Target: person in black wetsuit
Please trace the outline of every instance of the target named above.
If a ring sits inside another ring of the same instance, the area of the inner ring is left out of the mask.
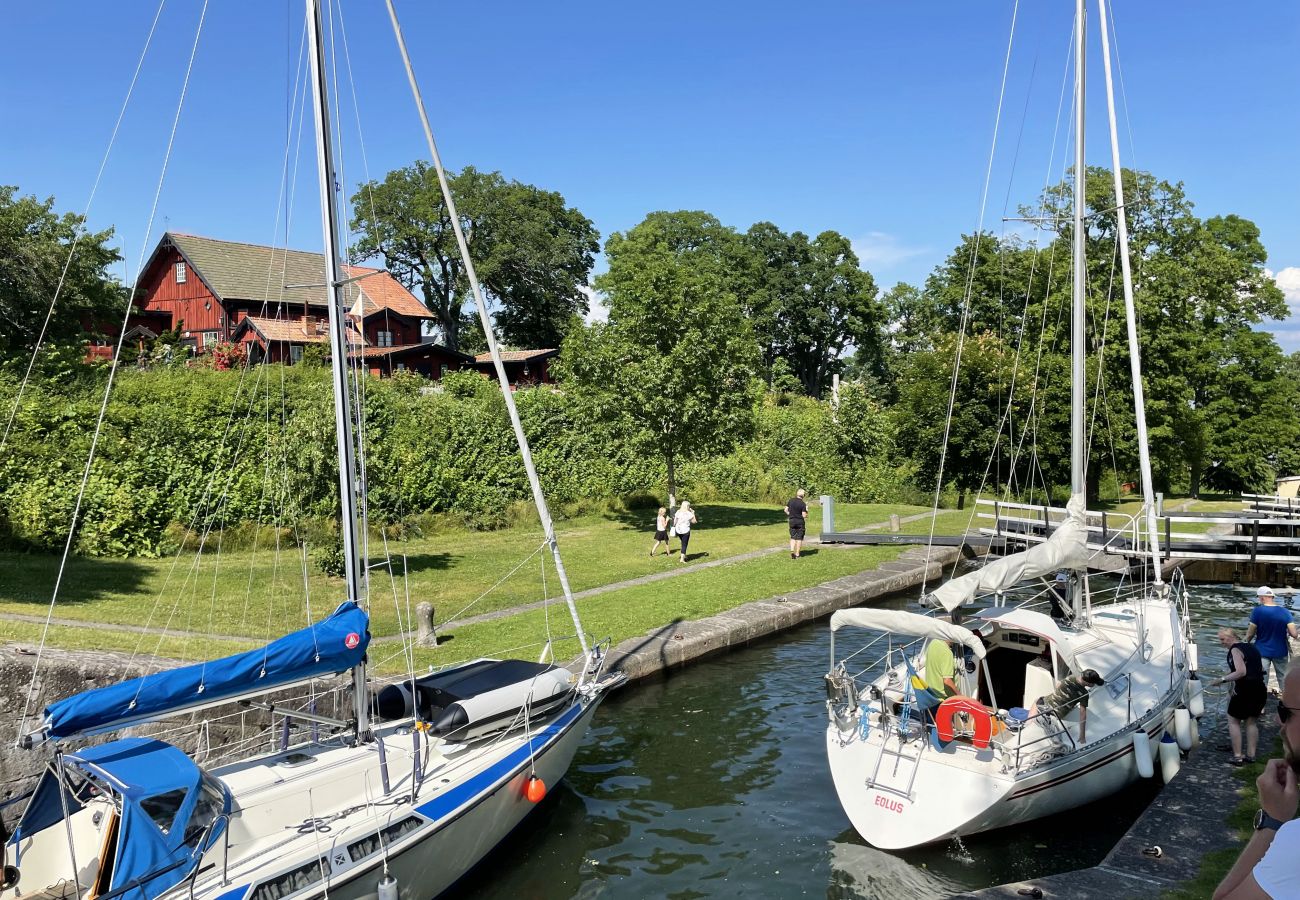
[[[1222,627],[1218,633],[1219,643],[1228,650],[1227,663],[1230,673],[1214,682],[1219,685],[1231,683],[1232,693],[1227,709],[1233,756],[1229,760],[1234,766],[1254,761],[1258,739],[1258,718],[1265,706],[1267,695],[1261,655],[1254,645],[1241,641],[1234,629]],[[1242,754],[1242,722],[1246,725],[1246,755]]]

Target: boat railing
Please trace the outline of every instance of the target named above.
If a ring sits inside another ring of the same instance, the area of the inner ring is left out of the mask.
[[[207,825],[198,843],[194,866],[187,878],[187,887],[190,900],[194,900],[195,894],[195,886],[199,872],[203,869],[202,862],[203,857],[210,848],[207,843],[211,838],[216,827],[223,823],[227,826],[222,830],[223,840],[222,881],[223,885],[228,883],[228,867],[230,843],[229,838],[229,826],[231,814],[223,811]]]
[[[1010,732],[1016,735],[1014,750],[1014,768],[1017,773],[1022,770],[1022,754],[1028,749],[1047,742],[1057,744],[1063,734],[1069,743],[1068,753],[1077,750],[1077,743],[1064,720],[1052,707],[1040,711],[1026,719],[1019,727]],[[1043,725],[1044,734],[1029,741],[1024,740],[1025,733],[1030,724],[1038,719]],[[1055,726],[1049,727],[1051,720],[1055,720]]]

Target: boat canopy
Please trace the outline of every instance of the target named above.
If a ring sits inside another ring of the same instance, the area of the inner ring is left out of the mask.
[[[1056,621],[1049,616],[1039,612],[1022,608],[995,607],[976,612],[976,617],[1004,629],[1026,632],[1047,640],[1057,648],[1058,652],[1073,670],[1076,666],[1075,655],[1070,636],[1062,631]]]
[[[159,672],[78,694],[45,707],[44,736],[56,740],[103,732],[177,713],[243,697],[254,696],[314,677],[342,672],[361,663],[369,641],[368,616],[352,601],[341,604],[329,618],[257,649],[224,658]]]
[[[841,609],[833,613],[831,619],[831,628],[833,632],[847,626],[866,628],[893,633],[960,643],[971,650],[977,659],[983,659],[986,654],[985,647],[978,637],[970,630],[942,619],[904,611],[872,608]]]
[[[1078,493],[1067,502],[1067,517],[1044,542],[989,563],[977,570],[949,581],[934,590],[930,595],[936,603],[951,611],[972,600],[979,594],[1003,591],[1025,580],[1049,574],[1062,569],[1083,570],[1089,557],[1084,496]]]
[[[64,755],[64,766],[91,778],[99,790],[110,790],[120,798],[115,846],[105,848],[112,853],[110,892],[127,897],[156,897],[183,880],[191,865],[222,831],[231,805],[228,792],[176,747],[154,739],[132,737]],[[73,789],[64,784],[61,798],[59,774],[51,767],[37,787],[13,838],[18,842],[63,821],[65,802],[70,813],[81,808],[93,793],[88,785]],[[110,861],[100,861],[106,870]]]

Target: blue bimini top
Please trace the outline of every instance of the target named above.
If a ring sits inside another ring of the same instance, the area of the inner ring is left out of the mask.
[[[151,674],[68,697],[45,707],[44,734],[54,740],[99,733],[151,720],[170,714],[241,697],[253,696],[317,676],[340,673],[361,663],[369,642],[368,617],[354,602],[342,603],[327,620],[285,636],[261,648],[215,660]]]
[[[154,739],[131,737],[64,755],[64,765],[89,778],[87,782],[60,798],[58,777],[51,768],[38,786],[13,837],[15,843],[62,821],[65,801],[72,816],[94,795],[107,789],[120,797],[121,818],[114,845],[105,848],[112,856],[112,877],[109,889],[115,896],[143,900],[156,897],[184,879],[203,853],[224,830],[231,803],[228,791],[176,747]]]

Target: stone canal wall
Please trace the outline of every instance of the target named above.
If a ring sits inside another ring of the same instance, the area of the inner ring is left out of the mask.
[[[856,606],[918,585],[924,580],[937,581],[945,566],[957,560],[958,548],[933,548],[915,547],[870,571],[844,577],[811,588],[747,604],[704,619],[669,623],[646,635],[623,641],[611,651],[610,670],[623,672],[631,681],[647,678],[707,656],[732,649],[847,607]]]

